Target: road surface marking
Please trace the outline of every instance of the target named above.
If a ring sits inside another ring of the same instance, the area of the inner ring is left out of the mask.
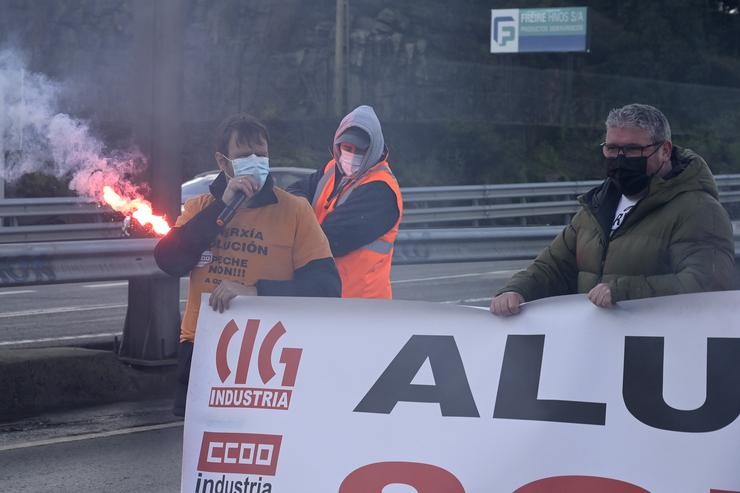
[[[0,313],[0,318],[6,318],[26,316],[41,315],[60,313],[83,311],[99,310],[119,308],[127,307],[127,304],[103,304],[101,305],[77,306],[37,309],[12,312]]]
[[[477,298],[469,299],[455,300],[451,300],[443,301],[440,303],[451,304],[461,304],[479,302],[492,300],[492,296],[487,296],[489,297]]]
[[[418,282],[437,280],[460,278],[490,276],[496,276],[509,277],[520,270],[502,270],[500,271],[494,271],[479,273],[474,273],[460,274],[441,276],[411,279],[397,280],[391,282],[391,284],[398,284]]]
[[[128,285],[128,281],[124,281],[122,282],[103,283],[84,285],[81,287],[88,288],[96,288],[115,287],[126,286]]]
[[[84,434],[66,437],[62,437],[44,440],[24,442],[8,445],[0,445],[0,451],[4,451],[64,443],[115,436],[144,432],[177,427],[183,427],[183,421],[176,421],[167,423],[127,428],[101,432]]]
[[[33,293],[37,291],[35,290],[19,290],[15,291],[0,291],[0,295],[9,295],[16,294]]]
[[[0,318],[7,318],[50,314],[61,313],[84,311],[101,310],[121,308],[125,308],[129,304],[102,304],[100,305],[79,306],[65,307],[60,307],[40,309],[28,310],[12,312],[0,313]],[[184,299],[180,299],[180,304],[187,301]]]
[[[70,340],[85,339],[99,337],[104,337],[121,336],[123,332],[117,332],[113,333],[100,333],[71,336],[64,336],[44,338],[0,342],[0,346],[4,346],[20,344],[42,343],[47,342],[66,341]]]

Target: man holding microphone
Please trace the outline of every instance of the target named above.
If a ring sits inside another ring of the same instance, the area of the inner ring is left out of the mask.
[[[327,241],[308,203],[274,186],[270,175],[268,154],[269,136],[264,125],[250,115],[240,114],[228,118],[220,124],[217,136],[215,158],[221,172],[210,186],[210,192],[186,201],[182,214],[171,231],[159,241],[155,249],[155,259],[159,267],[170,275],[180,277],[190,272],[190,282],[187,302],[181,325],[180,348],[178,355],[178,384],[173,412],[177,415],[184,415],[188,380],[197,320],[202,293],[210,293],[209,306],[220,313],[229,308],[230,301],[237,296],[311,296],[338,297],[341,293],[341,282]]]

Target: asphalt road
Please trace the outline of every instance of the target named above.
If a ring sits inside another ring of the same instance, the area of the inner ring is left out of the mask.
[[[59,492],[98,493],[103,492],[174,492],[179,490],[182,449],[182,421],[173,421],[168,402],[145,402],[141,403],[127,403],[37,417],[22,422],[0,425],[0,490],[4,492],[32,493]]]
[[[133,433],[126,430],[121,434],[110,436],[101,435],[87,440],[55,443],[41,447],[29,447],[1,453],[0,481],[3,485],[3,491],[22,492],[88,492],[92,493],[122,491],[160,492],[178,491],[182,440],[182,425],[154,428],[150,431]]]
[[[125,317],[127,304],[127,281],[33,286],[0,289],[0,349],[11,347],[31,347],[86,344],[110,341],[121,333]],[[516,270],[522,267],[527,262],[483,262],[477,263],[434,264],[394,266],[393,277],[394,298],[398,299],[417,300],[487,306],[491,296],[511,275]],[[181,308],[187,293],[187,279],[181,279]]]

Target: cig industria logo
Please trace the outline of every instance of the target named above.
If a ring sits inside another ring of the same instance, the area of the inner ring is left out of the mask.
[[[285,410],[289,408],[292,392],[296,379],[302,353],[302,348],[283,347],[276,355],[276,347],[286,330],[281,322],[275,323],[266,333],[261,342],[257,344],[258,334],[260,330],[260,320],[249,319],[242,331],[234,320],[227,323],[222,332],[216,348],[215,369],[222,384],[211,387],[208,403],[209,407],[226,408],[255,408]],[[273,359],[278,359],[282,370],[282,378],[276,379],[277,373],[273,365]],[[257,349],[256,368],[252,368],[255,349]],[[256,369],[258,375],[251,377],[250,369]],[[241,337],[233,337],[241,331]]]
[[[518,52],[518,41],[519,35],[518,31],[519,21],[519,9],[495,9],[491,11],[491,53],[511,53]]]

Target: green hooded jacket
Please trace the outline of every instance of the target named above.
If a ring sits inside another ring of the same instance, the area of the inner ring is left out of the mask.
[[[671,158],[673,169],[665,178],[655,176],[651,179],[647,195],[634,206],[618,228],[610,234],[616,208],[621,196],[612,180],[608,179],[579,198],[581,207],[569,224],[538,256],[527,269],[516,274],[498,294],[509,291],[518,292],[528,301],[551,296],[588,292],[599,283],[609,283],[614,301],[705,291],[734,289],[734,245],[732,225],[726,212],[719,202],[715,181],[705,161],[693,151],[674,146]]]

